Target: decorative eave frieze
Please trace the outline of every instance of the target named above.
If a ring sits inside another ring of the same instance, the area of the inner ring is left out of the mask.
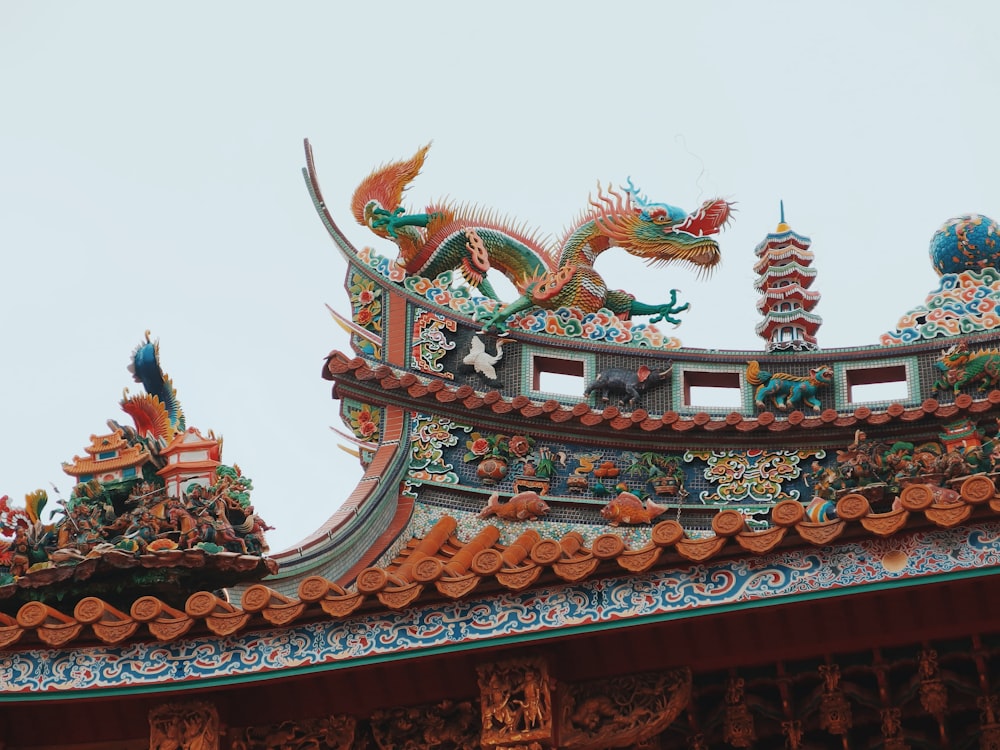
[[[768,566],[781,566],[810,575],[802,565],[823,567],[826,556],[816,548],[849,547],[854,554],[881,561],[886,572],[861,581],[858,570],[841,570],[836,588],[847,590],[856,585],[982,569],[984,559],[995,561],[1000,500],[990,478],[979,474],[964,481],[957,501],[939,505],[932,487],[916,484],[901,497],[901,508],[885,513],[873,513],[864,495],[850,494],[839,499],[837,520],[808,522],[802,504],[790,499],[777,504],[771,513],[775,526],[762,531],[749,531],[740,512],[724,509],[713,519],[711,536],[691,539],[676,521],[663,521],[653,527],[649,542],[633,550],[611,530],[585,546],[575,531],[553,539],[534,533],[507,547],[498,544],[496,528],[463,542],[454,535],[455,519],[445,515],[421,538],[413,538],[388,565],[365,568],[349,589],[316,575],[300,581],[296,596],[286,596],[259,582],[244,589],[238,607],[206,590],[189,595],[181,610],[139,590],[126,612],[97,597],[88,597],[66,612],[40,602],[26,602],[13,617],[0,612],[0,649],[22,648],[34,641],[49,649],[65,649],[78,640],[93,638],[110,646],[152,638],[162,644],[185,639],[230,651],[232,644],[213,641],[264,628],[306,627],[320,621],[421,616],[407,611],[415,606],[440,610],[442,597],[457,604],[494,600],[553,585],[635,585],[634,575],[695,585],[700,578],[711,580],[716,570],[750,567],[756,577]],[[735,603],[705,587],[684,608]],[[956,557],[946,554],[947,545],[970,544],[970,555]],[[802,593],[791,578],[788,590],[763,592],[771,598]],[[152,682],[174,679],[151,666]],[[933,561],[915,550],[942,550]],[[897,538],[891,549],[881,541],[885,537]],[[679,603],[672,599],[663,606],[674,607]],[[246,669],[259,669],[256,661]],[[8,690],[28,689],[24,684]]]
[[[523,395],[506,397],[498,390],[478,392],[468,384],[454,385],[438,378],[421,378],[410,372],[401,373],[385,365],[374,366],[362,358],[351,358],[340,352],[331,352],[324,366],[323,377],[350,391],[377,401],[426,410],[460,412],[468,419],[470,411],[493,419],[524,418],[542,424],[581,426],[590,430],[609,429],[617,434],[633,430],[645,433],[666,430],[682,433],[693,431],[747,433],[756,431],[783,432],[833,427],[854,429],[868,425],[948,419],[1000,410],[1000,390],[990,391],[985,398],[975,399],[969,394],[959,393],[952,403],[942,403],[934,398],[925,399],[919,406],[908,407],[897,402],[875,410],[859,405],[848,414],[829,409],[808,415],[799,409],[780,415],[767,411],[751,417],[735,411],[717,416],[704,411],[685,416],[673,410],[656,416],[641,408],[628,412],[612,405],[599,410],[582,401],[571,407],[552,399],[539,403]]]

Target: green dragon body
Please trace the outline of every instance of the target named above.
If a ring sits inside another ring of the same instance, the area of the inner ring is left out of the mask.
[[[956,394],[964,387],[975,384],[979,390],[1000,386],[1000,350],[993,349],[970,352],[964,342],[959,342],[943,352],[935,365],[942,374],[934,386],[937,391],[951,390]]]
[[[447,203],[428,206],[423,213],[408,213],[400,204],[404,189],[418,174],[427,150],[425,146],[407,161],[391,163],[373,172],[355,191],[351,209],[356,219],[380,236],[395,241],[399,250],[398,262],[408,273],[431,278],[450,270],[458,270],[465,280],[498,303],[484,323],[484,329],[506,330],[506,321],[514,314],[536,307],[552,309],[575,307],[589,313],[605,308],[622,318],[651,314],[651,321],[680,322],[676,315],[689,307],[677,304],[677,291],[672,289],[668,303],[644,304],[625,291],[611,290],[594,265],[600,253],[617,246],[653,265],[673,262],[686,263],[704,271],[720,262],[719,245],[710,237],[720,231],[731,215],[731,204],[721,199],[707,201],[695,212],[689,215],[672,205],[648,202],[631,183],[622,191],[598,188],[597,197],[556,249],[544,246],[534,235],[508,225],[487,212]],[[494,268],[511,280],[521,297],[508,304],[501,304],[486,275]]]

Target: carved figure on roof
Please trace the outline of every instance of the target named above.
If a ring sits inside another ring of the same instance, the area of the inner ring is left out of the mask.
[[[287,720],[276,725],[251,727],[236,733],[231,750],[349,750],[354,744],[357,721],[354,717],[343,715],[332,716],[299,721]],[[432,716],[427,716],[429,722]]]
[[[241,535],[247,554],[263,554],[270,550],[264,533],[274,528],[266,523],[255,511],[254,506],[250,505],[244,509],[246,516],[243,523],[233,527]]]
[[[409,213],[401,204],[403,192],[422,167],[429,146],[422,147],[410,160],[391,163],[378,169],[363,181],[352,198],[352,212],[358,222],[399,247],[398,262],[408,273],[430,278],[454,269],[460,272],[467,282],[498,303],[483,328],[504,331],[511,315],[536,307],[548,309],[575,307],[590,313],[605,308],[624,318],[639,315],[652,315],[651,323],[663,320],[678,324],[677,314],[688,308],[688,304],[677,305],[677,290],[671,290],[669,303],[643,304],[626,292],[611,290],[593,267],[598,255],[616,246],[655,265],[678,262],[706,272],[720,261],[719,245],[711,238],[723,228],[731,216],[731,205],[721,198],[708,201],[690,215],[672,205],[651,202],[631,182],[621,191],[600,188],[587,209],[557,247],[547,247],[536,236],[499,219],[490,212],[444,202],[435,203],[418,213]],[[492,268],[508,277],[522,296],[510,304],[502,304],[486,276]]]
[[[942,475],[943,479],[947,481],[971,474],[971,468],[964,452],[960,450],[950,450],[944,452],[939,456],[935,466],[936,472]]]
[[[956,394],[964,387],[975,384],[980,391],[1000,385],[1000,350],[993,349],[970,352],[965,342],[961,341],[942,352],[936,366],[942,374],[933,386],[936,391],[952,390]]]
[[[144,551],[150,542],[154,541],[160,529],[159,525],[150,512],[144,510],[139,515],[126,530],[124,535],[125,539],[133,542],[137,544],[139,549]]]
[[[811,487],[815,496],[827,500],[832,500],[837,492],[846,486],[843,476],[835,466],[825,466],[815,459],[810,466],[810,472],[804,477],[806,486]]]
[[[769,399],[776,409],[784,411],[790,407],[797,409],[807,405],[817,412],[821,409],[821,403],[817,395],[820,388],[828,386],[833,382],[833,369],[829,366],[824,365],[811,368],[809,376],[801,377],[779,372],[773,374],[760,368],[758,361],[750,361],[747,366],[746,375],[748,383],[758,386],[755,393],[755,404],[760,408],[764,408]]]
[[[7,495],[0,497],[0,579],[4,579],[3,567],[7,565],[10,569],[8,575],[15,577],[22,575],[34,564],[45,562],[48,558],[48,551],[55,543],[56,536],[54,524],[44,524],[41,519],[41,514],[47,502],[47,494],[43,489],[26,494],[24,508],[10,507]]]
[[[529,730],[534,729],[542,723],[549,711],[547,696],[543,691],[539,681],[539,677],[533,669],[526,669],[523,676],[522,687],[523,700],[521,701],[525,728]]]
[[[212,523],[214,535],[212,541],[216,544],[230,551],[237,551],[247,555],[247,548],[245,542],[235,531],[232,525],[224,518],[215,518]]]
[[[656,372],[644,365],[634,372],[625,369],[611,368],[599,374],[586,388],[584,392],[585,397],[596,391],[604,403],[608,403],[612,394],[616,395],[623,404],[630,408],[634,407],[641,394],[665,381],[672,370],[672,363],[668,363],[666,369]]]
[[[898,483],[911,479],[917,475],[918,467],[914,459],[914,447],[913,443],[902,441],[896,441],[883,453],[882,462],[886,471],[891,478]]]
[[[844,450],[837,450],[837,462],[847,487],[856,487],[884,480],[884,470],[883,457],[888,448],[882,443],[869,439],[864,431],[856,429],[854,441]]]
[[[546,665],[541,661],[522,659],[495,664],[482,665],[479,669],[479,680],[482,716],[482,747],[498,747],[513,742],[522,743],[532,740],[549,740],[552,729],[552,703]]]
[[[659,746],[659,736],[690,704],[691,680],[689,670],[674,670],[632,675],[572,684],[560,685],[560,748],[649,748]],[[689,742],[689,748],[698,746]]]
[[[150,737],[150,747],[156,750],[218,750],[219,744],[218,712],[214,706],[206,702],[191,702],[180,704],[164,704],[149,711]]]
[[[596,695],[581,701],[575,708],[569,718],[569,722],[576,728],[588,731],[592,731],[604,722],[617,716],[618,712],[612,700],[607,695]]]
[[[23,576],[31,565],[30,558],[31,545],[28,536],[26,524],[18,523],[15,528],[13,540],[9,544],[7,554],[10,575],[14,577]]]

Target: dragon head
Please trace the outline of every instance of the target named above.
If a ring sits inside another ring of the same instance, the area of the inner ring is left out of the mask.
[[[965,342],[958,342],[942,352],[935,364],[938,370],[944,372],[964,365],[971,357]]]
[[[629,179],[623,195],[609,187],[606,195],[599,187],[597,199],[589,201],[596,210],[595,221],[601,233],[609,239],[612,245],[621,247],[631,254],[645,259],[652,265],[675,262],[688,263],[705,272],[718,264],[721,258],[718,243],[711,237],[723,229],[731,216],[732,204],[719,198],[704,202],[700,208],[689,214],[671,204],[650,202]]]

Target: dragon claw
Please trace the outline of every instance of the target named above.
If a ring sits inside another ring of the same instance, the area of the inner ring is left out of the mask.
[[[682,321],[678,318],[674,316],[690,308],[690,304],[686,303],[676,307],[671,303],[655,306],[655,315],[651,317],[649,323],[654,324],[663,321],[673,324],[675,326],[679,326]]]
[[[629,311],[631,316],[642,315],[652,315],[648,323],[653,324],[664,321],[677,326],[682,322],[676,315],[690,309],[690,303],[677,304],[678,289],[671,289],[669,302],[654,305],[650,305],[633,300]]]
[[[487,333],[493,329],[500,335],[508,335],[506,324],[507,315],[503,314],[504,310],[502,305],[498,305],[493,313],[480,321],[483,325],[479,333]]]

